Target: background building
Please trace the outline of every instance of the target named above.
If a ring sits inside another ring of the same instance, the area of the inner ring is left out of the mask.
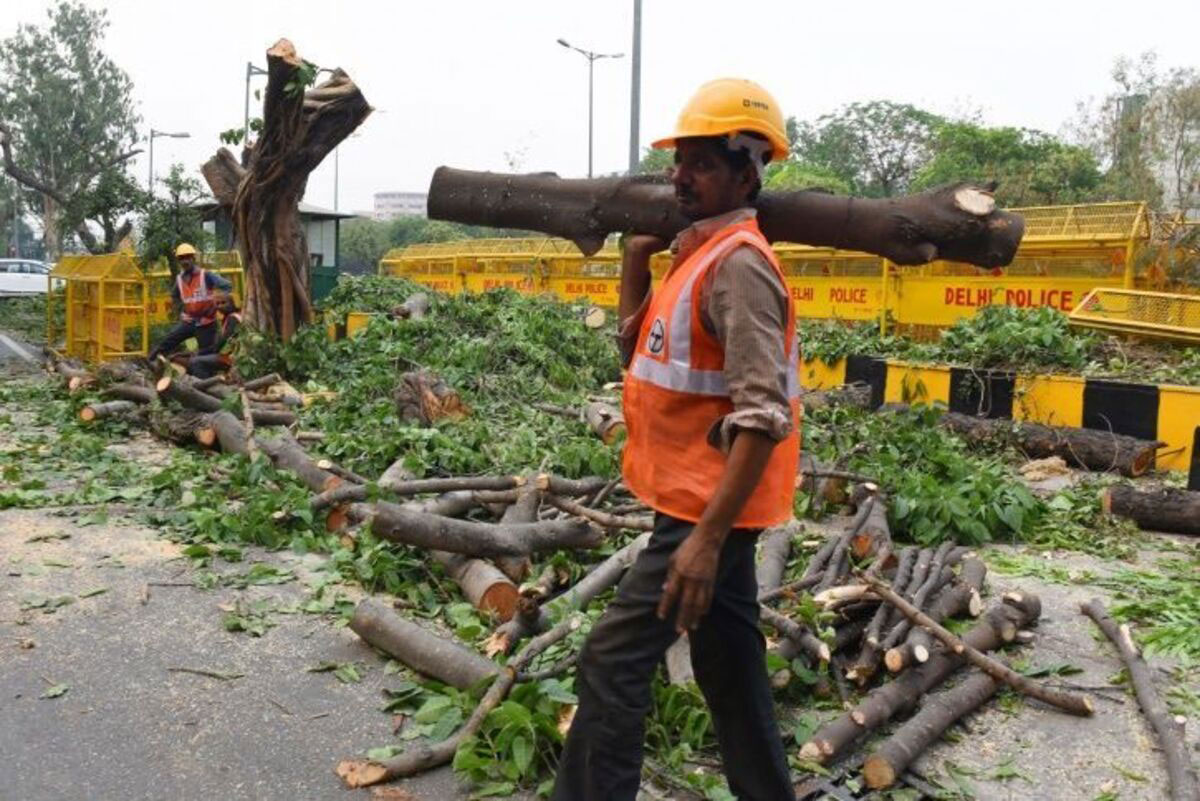
[[[406,216],[426,217],[427,194],[422,192],[405,192],[395,191],[375,193],[373,218],[377,220],[388,220]]]

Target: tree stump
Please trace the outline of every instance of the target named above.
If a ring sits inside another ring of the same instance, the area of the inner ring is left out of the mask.
[[[419,370],[402,374],[394,392],[394,398],[399,419],[418,423],[424,426],[429,426],[442,419],[461,419],[470,412],[456,391],[431,371]]]

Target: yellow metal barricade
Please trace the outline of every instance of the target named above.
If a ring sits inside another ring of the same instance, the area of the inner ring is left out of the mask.
[[[1109,288],[1098,288],[1091,291],[1070,314],[1070,321],[1076,325],[1102,330],[1200,345],[1200,295],[1191,295]]]
[[[93,363],[98,363],[146,353],[148,345],[148,326],[146,285],[143,274],[132,256],[125,254],[73,255],[63,257],[51,272],[50,283],[62,282],[61,297],[54,291],[48,297],[48,305],[60,297],[65,306],[65,323],[63,331],[54,330],[53,315],[48,313],[48,342],[69,356]]]

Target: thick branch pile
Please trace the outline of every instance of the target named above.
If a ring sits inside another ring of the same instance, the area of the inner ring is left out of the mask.
[[[308,295],[308,246],[299,222],[298,205],[306,189],[308,176],[334,148],[364,121],[372,110],[354,82],[338,68],[326,81],[304,92],[295,89],[306,81],[303,73],[310,69],[287,39],[281,39],[267,51],[268,79],[263,102],[263,131],[249,151],[249,162],[245,169],[225,147],[203,165],[202,172],[219,204],[230,207],[246,280],[245,314],[249,325],[290,340],[298,325],[312,320],[312,307]]]

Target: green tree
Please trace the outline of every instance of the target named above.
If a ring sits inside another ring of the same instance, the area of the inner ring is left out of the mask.
[[[1157,123],[1155,130],[1158,137],[1156,155],[1163,165],[1161,173],[1166,184],[1167,195],[1174,210],[1185,216],[1200,205],[1200,71],[1189,68],[1177,68],[1169,72],[1155,94],[1153,108]]]
[[[165,257],[173,274],[178,271],[173,252],[177,245],[184,242],[192,244],[199,250],[210,250],[212,237],[204,230],[202,217],[194,204],[206,196],[199,180],[186,174],[183,164],[175,163],[171,167],[167,176],[160,180],[162,190],[152,198],[142,193],[143,203],[139,231],[138,255],[143,264],[149,265]]]
[[[20,256],[40,260],[44,253],[42,244],[29,225],[25,215],[23,192],[19,186],[0,171],[0,258]],[[17,249],[18,242],[14,237],[15,232],[19,240],[19,253]]]
[[[764,189],[776,191],[817,190],[838,194],[849,194],[851,185],[827,168],[804,163],[792,158],[783,161],[772,163],[767,166],[764,177]]]
[[[644,149],[643,155],[636,169],[634,174],[645,175],[659,175],[668,173],[674,167],[674,149],[648,148]]]
[[[380,260],[391,246],[391,226],[386,222],[363,218],[356,218],[344,222],[340,228],[338,263],[343,271],[356,274],[370,274],[376,271]]]
[[[81,3],[64,0],[47,12],[48,20],[43,27],[22,23],[15,34],[0,44],[0,145],[6,173],[40,195],[43,236],[46,249],[53,259],[60,251],[62,226],[66,223],[90,250],[111,249],[117,242],[98,242],[85,220],[96,220],[102,203],[90,194],[97,190],[102,175],[123,171],[129,159],[141,151],[133,150],[139,118],[134,109],[131,80],[101,49],[107,22],[105,11],[89,9]],[[111,198],[112,181],[102,189],[102,196]],[[110,228],[114,236],[120,227],[118,223]]]
[[[831,114],[823,115],[813,122],[800,122],[795,127],[796,144],[793,151],[800,162],[828,172],[840,179],[853,194],[871,197],[885,197],[906,193],[912,178],[928,159],[935,127],[943,120],[938,116],[910,105],[881,100],[862,103],[852,103]]]
[[[913,178],[909,188],[918,191],[956,181],[998,182],[997,201],[1002,206],[1042,205],[1080,202],[1095,199],[1100,191],[1101,173],[1094,155],[1087,148],[1067,144],[1049,134],[1034,130],[1009,127],[989,128],[965,121],[939,123],[935,130],[932,143],[932,156]]]

